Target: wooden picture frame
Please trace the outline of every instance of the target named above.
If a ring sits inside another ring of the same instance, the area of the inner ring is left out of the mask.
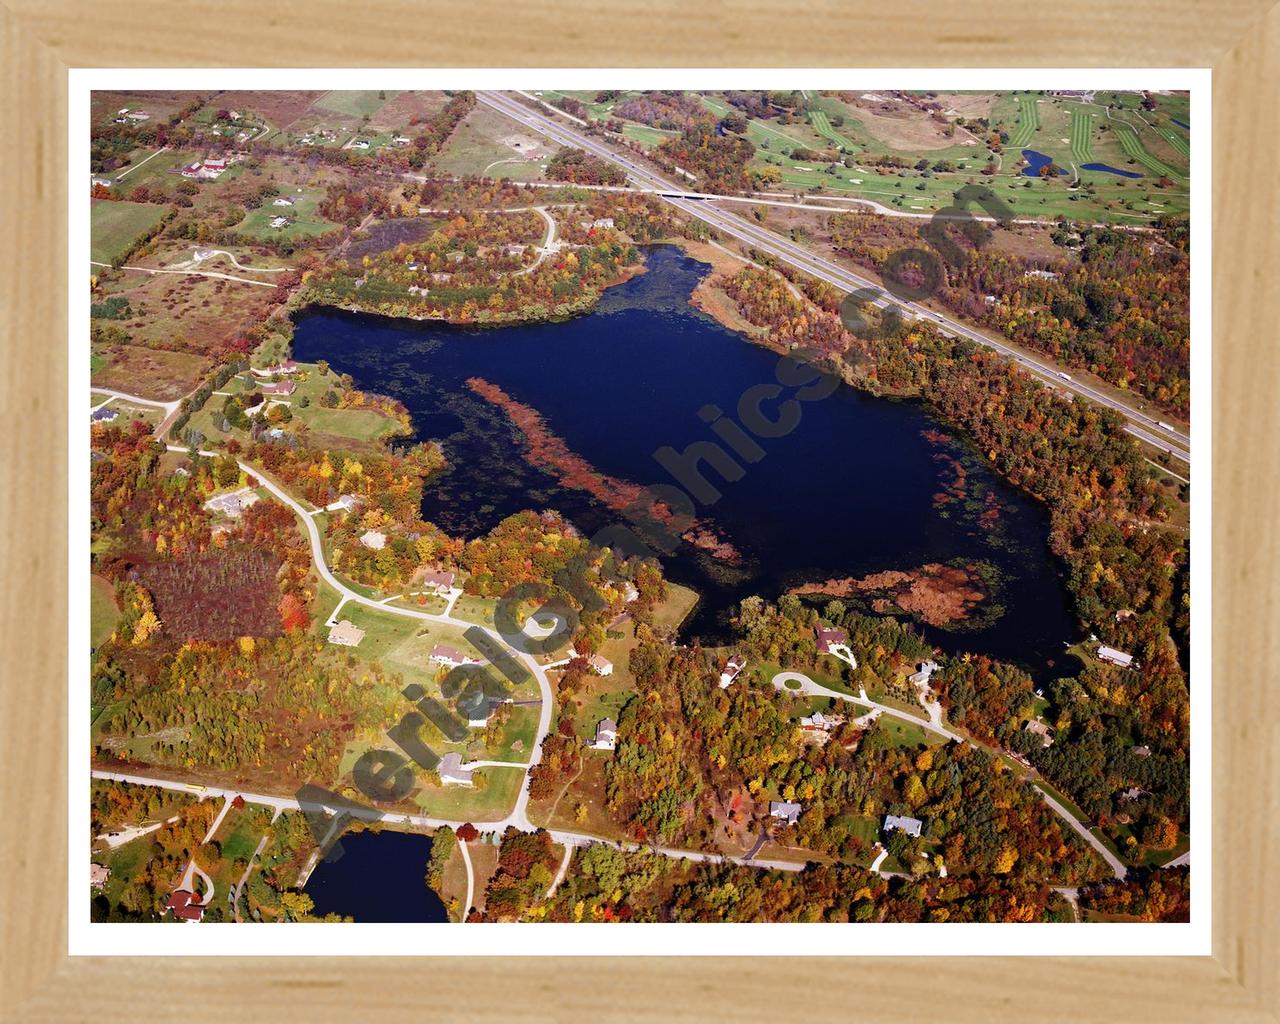
[[[1265,168],[1277,166],[1276,102],[1280,97],[1280,9],[1267,0],[1237,0],[1207,7],[1179,0],[1148,8],[1096,2],[1022,8],[990,3],[880,5],[815,2],[772,8],[747,4],[702,11],[666,0],[636,8],[561,0],[543,7],[482,3],[446,10],[390,0],[350,6],[323,0],[265,7],[231,0],[209,11],[151,0],[115,7],[63,0],[7,0],[0,10],[6,151],[0,189],[6,270],[0,302],[4,487],[0,491],[0,566],[3,570],[0,774],[0,1002],[5,1020],[222,1019],[235,1012],[275,1019],[422,1018],[537,1021],[584,1017],[613,1020],[785,1019],[793,1015],[897,1020],[1274,1021],[1280,1018],[1280,900],[1275,891],[1280,800],[1276,693],[1268,671],[1280,655],[1275,483],[1280,473],[1280,365],[1272,343],[1280,317],[1280,290],[1272,280],[1280,246]],[[67,68],[80,66],[288,66],[318,66],[1042,66],[1212,66],[1214,121],[1214,561],[1213,956],[1197,958],[1079,958],[802,960],[781,958],[746,964],[726,958],[566,960],[540,958],[419,960],[370,958],[160,959],[67,956],[67,642],[65,609],[68,575],[66,352]]]

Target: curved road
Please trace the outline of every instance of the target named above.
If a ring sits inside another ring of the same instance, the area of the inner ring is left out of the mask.
[[[912,715],[869,699],[863,690],[857,697],[823,686],[802,673],[787,671],[775,674],[772,681],[775,687],[789,693],[823,697],[865,705],[883,714],[912,723],[957,743],[983,746],[940,725],[922,720]],[[1054,797],[1031,782],[1043,801],[1097,852],[1112,870],[1116,878],[1123,879],[1127,876],[1127,868],[1104,844]],[[790,681],[799,683],[797,690],[784,685]]]
[[[846,292],[867,288],[884,295],[879,285],[770,231],[711,204],[717,200],[684,199],[683,191],[634,159],[573,128],[569,128],[499,92],[477,90],[476,99],[561,145],[582,149],[621,166],[633,180],[688,215],[701,220],[732,237],[770,253],[801,270]],[[1075,393],[1120,413],[1129,421],[1124,428],[1134,436],[1170,453],[1190,466],[1190,439],[1186,434],[1161,427],[1161,421],[1064,375],[1055,365],[1031,357],[960,322],[916,304],[881,298],[871,301],[878,308],[897,304],[919,319],[925,319],[950,332],[1000,352],[1037,377],[1058,387]]]
[[[240,470],[253,478],[296,513],[308,535],[316,570],[325,582],[336,591],[345,602],[354,602],[388,614],[447,624],[465,629],[478,627],[525,666],[537,681],[542,699],[536,735],[528,763],[522,766],[526,772],[541,759],[543,741],[550,730],[553,705],[553,692],[545,671],[530,655],[510,649],[495,631],[445,614],[437,614],[389,604],[365,596],[350,588],[331,571],[325,560],[322,539],[314,518],[299,502],[252,464],[237,460]],[[534,829],[527,816],[528,783],[527,777],[510,815],[492,825],[499,832],[509,824],[528,832]],[[168,450],[186,453],[189,449],[175,445],[168,445]],[[201,455],[218,457],[218,452],[200,451]]]

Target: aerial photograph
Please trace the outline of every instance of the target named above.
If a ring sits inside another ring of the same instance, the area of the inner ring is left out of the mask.
[[[72,701],[89,707],[89,817],[90,863],[78,913],[94,923],[1181,923],[1191,920],[1191,94],[1166,90],[422,90],[92,91],[88,169],[76,159],[74,190],[88,208],[89,322],[73,326],[74,360],[89,363],[89,630]]]

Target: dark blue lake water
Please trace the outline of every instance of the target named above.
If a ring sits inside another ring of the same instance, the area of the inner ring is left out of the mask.
[[[426,885],[425,874],[433,840],[426,836],[386,830],[380,833],[366,831],[342,835],[343,856],[332,862],[318,864],[306,884],[305,891],[314,901],[314,914],[318,916],[333,913],[352,918],[358,923],[442,923],[448,920],[446,908],[435,892]]]
[[[1081,170],[1103,172],[1132,179],[1142,178],[1144,175],[1142,173],[1115,168],[1107,164],[1095,162],[1081,165]]]
[[[1038,179],[1040,170],[1053,162],[1051,157],[1030,149],[1022,149],[1022,157],[1028,161],[1028,166],[1022,170],[1022,175]]]
[[[323,310],[306,311],[298,319],[293,352],[302,361],[327,360],[363,388],[395,396],[409,408],[419,438],[441,439],[452,468],[425,492],[423,516],[456,536],[475,537],[518,510],[556,508],[587,534],[620,522],[618,514],[525,461],[525,444],[505,414],[466,388],[465,379],[479,375],[541,413],[550,429],[603,473],[644,485],[673,483],[653,452],[715,439],[698,412],[710,403],[732,414],[749,387],[774,381],[779,358],[694,309],[687,300],[707,267],[666,245],[648,249],[646,273],[607,291],[596,312],[562,323],[477,330]],[[759,440],[766,454],[733,483],[705,471],[722,498],[696,511],[743,554],[742,565],[728,565],[685,543],[663,561],[668,578],[695,588],[703,597],[684,634],[712,640],[728,637],[727,613],[746,595],[775,599],[791,585],[956,560],[986,566],[999,582],[984,618],[964,630],[927,628],[929,638],[944,649],[979,651],[1022,663],[1039,675],[1077,633],[1057,563],[1046,547],[1048,520],[1043,508],[999,480],[966,445],[935,436],[942,428],[921,403],[877,398],[841,385],[832,396],[803,405],[799,425],[785,437]],[[957,484],[957,465],[963,469],[963,489],[952,502],[940,498]]]

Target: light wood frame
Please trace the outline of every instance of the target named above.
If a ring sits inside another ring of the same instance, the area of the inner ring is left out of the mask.
[[[1279,223],[1275,210],[1280,69],[1280,9],[1267,0],[1130,2],[1083,0],[1065,4],[799,2],[693,5],[671,0],[612,5],[588,2],[431,4],[223,0],[215,5],[140,0],[130,4],[7,0],[0,4],[3,273],[0,279],[0,467],[0,726],[0,1002],[4,1020],[351,1019],[391,1018],[490,1021],[849,1018],[866,1020],[1275,1021],[1280,1019],[1279,872],[1280,699],[1271,679],[1280,658],[1277,487],[1280,476]],[[269,66],[281,64],[320,66],[1046,66],[1211,66],[1214,70],[1214,804],[1214,956],[1201,958],[768,960],[690,959],[580,960],[164,959],[68,958],[66,863],[66,270],[66,71],[75,66]]]

